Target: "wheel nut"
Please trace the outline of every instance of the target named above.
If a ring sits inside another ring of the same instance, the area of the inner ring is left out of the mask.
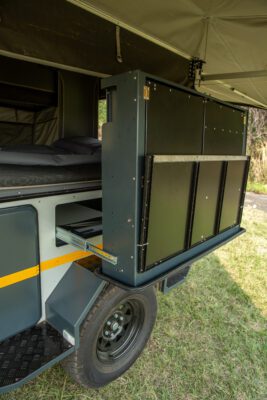
[[[110,326],[111,325],[111,321],[107,321],[107,325]]]
[[[105,331],[105,335],[108,336],[109,335],[109,331]]]
[[[118,314],[117,313],[114,315],[115,319],[119,318],[118,317]]]
[[[125,320],[124,319],[121,315],[120,320],[121,321]]]

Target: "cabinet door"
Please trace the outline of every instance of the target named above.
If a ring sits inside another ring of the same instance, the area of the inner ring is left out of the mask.
[[[193,226],[191,245],[194,245],[211,237],[215,234],[215,226],[217,214],[219,192],[220,188],[222,166],[222,162],[204,162],[200,163],[195,206]]]
[[[193,163],[155,163],[153,167],[149,217],[147,241],[148,242],[146,258],[146,267],[180,252],[185,249],[185,243],[189,202],[190,189]]]
[[[247,161],[229,161],[227,167],[226,178],[223,199],[221,215],[220,226],[220,232],[230,227],[239,223],[238,218],[239,213],[241,205],[240,202],[241,196],[241,192],[243,189],[243,184],[246,162]]]
[[[36,210],[30,206],[15,207],[0,209],[0,316],[0,341],[30,327],[36,324],[41,316],[39,269],[38,232],[38,222]]]

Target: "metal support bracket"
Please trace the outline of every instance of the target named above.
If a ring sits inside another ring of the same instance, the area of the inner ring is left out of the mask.
[[[56,227],[56,237],[64,242],[72,245],[81,249],[86,252],[90,252],[94,254],[100,258],[114,265],[117,265],[117,260],[119,259],[115,256],[97,247],[87,239],[84,238],[76,234],[75,234],[70,231],[60,227]]]
[[[189,66],[189,70],[188,77],[189,81],[195,86],[197,86],[200,81],[202,74],[202,72],[204,61],[196,57],[193,57],[190,62]]]
[[[228,80],[230,80],[255,78],[266,77],[267,75],[267,70],[265,69],[266,70],[249,71],[241,72],[237,72],[208,74],[202,74],[201,76],[201,80],[204,81]]]

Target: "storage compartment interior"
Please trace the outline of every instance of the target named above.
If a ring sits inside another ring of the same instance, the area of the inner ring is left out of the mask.
[[[102,234],[102,199],[100,198],[79,202],[70,203],[58,205],[56,208],[56,227],[62,228],[83,238],[87,239]],[[67,244],[59,239],[56,239],[56,245],[60,246]]]

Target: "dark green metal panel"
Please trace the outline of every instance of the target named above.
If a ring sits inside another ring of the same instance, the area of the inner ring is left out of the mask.
[[[146,267],[156,262],[180,252],[185,248],[186,225],[188,212],[190,187],[193,163],[155,163],[153,167],[149,220],[147,240],[148,244],[147,248]]]
[[[112,89],[108,99],[111,99],[110,120],[103,128],[102,154],[106,154],[102,159],[103,218],[103,245],[104,249],[114,255],[119,254],[118,264],[115,268],[108,262],[103,262],[103,272],[112,277],[118,277],[126,282],[135,282],[138,268],[139,242],[141,219],[142,190],[142,177],[144,172],[145,120],[145,101],[143,97],[143,89],[145,82],[145,75],[137,71],[106,79],[102,83],[102,87]]]
[[[86,316],[106,284],[104,281],[94,275],[90,270],[83,267],[78,264],[73,263],[51,294],[46,302],[46,318],[48,322],[60,332],[66,331],[75,338],[75,346],[78,347],[79,341],[80,326]]]
[[[195,209],[191,245],[192,245],[205,240],[214,235],[219,191],[222,163],[223,162],[206,162],[200,163],[198,182],[196,197]]]
[[[39,265],[38,234],[38,223],[36,210],[30,206],[19,206],[0,210],[0,252],[1,256],[0,265],[0,277],[19,272],[25,269]],[[41,315],[40,296],[40,287],[39,276],[37,276],[0,288],[0,318],[1,322],[0,333],[0,341],[8,337],[35,324],[39,319]]]
[[[105,126],[103,132],[103,160],[102,164],[103,190],[103,208],[104,212],[103,225],[104,249],[118,257],[118,264],[114,266],[106,262],[102,262],[102,274],[110,279],[133,287],[138,286],[172,269],[185,260],[190,263],[193,258],[221,242],[222,236],[218,234],[221,198],[218,194],[219,187],[223,187],[221,168],[223,161],[206,161],[195,158],[195,164],[207,163],[204,190],[210,198],[197,204],[195,219],[199,217],[200,232],[194,231],[194,245],[189,249],[193,215],[188,212],[186,236],[186,245],[180,250],[179,242],[182,232],[177,235],[175,245],[169,249],[176,252],[165,255],[162,242],[157,250],[161,250],[160,259],[154,263],[153,268],[147,263],[153,260],[152,255],[146,264],[140,249],[147,247],[145,237],[142,230],[144,214],[143,206],[146,192],[151,190],[150,185],[145,176],[145,166],[147,158],[154,155],[181,155],[187,154],[200,155],[203,145],[203,137],[204,119],[199,119],[201,113],[198,108],[178,106],[179,102],[172,108],[167,106],[173,90],[182,95],[184,103],[200,100],[203,114],[205,116],[204,108],[210,98],[204,95],[198,95],[196,92],[138,71],[110,77],[102,81],[102,88],[109,91],[108,99],[112,99],[109,116],[109,121]],[[192,176],[189,203],[190,210],[194,212],[196,180]],[[230,237],[242,230],[237,226],[221,234]],[[144,86],[150,82],[150,99],[144,99]],[[218,107],[222,105],[243,113],[242,109],[218,101]],[[149,134],[158,136],[153,144],[154,150],[149,144]],[[161,235],[162,225],[158,222],[158,238],[165,240],[165,235]],[[149,110],[155,99],[156,109]],[[161,86],[164,94],[159,104],[160,97]],[[171,202],[163,207],[169,211]],[[162,210],[156,216],[160,222]],[[165,194],[161,187],[159,196]],[[145,219],[149,222],[151,214]],[[220,147],[215,151],[220,153]],[[180,117],[175,119],[177,113]]]
[[[150,88],[150,98],[147,102],[147,154],[201,154],[202,144],[202,138],[204,111],[204,98],[178,89],[173,87],[151,81],[147,81]]]
[[[228,163],[226,177],[222,208],[221,215],[220,227],[220,231],[221,231],[239,223],[238,218],[240,207],[240,201],[246,164],[246,161],[230,161]]]
[[[245,132],[245,122],[246,116],[245,111],[243,112],[234,108],[209,100],[207,100],[206,106],[205,123],[204,146],[204,154],[228,155],[240,155],[244,154],[246,137]]]

